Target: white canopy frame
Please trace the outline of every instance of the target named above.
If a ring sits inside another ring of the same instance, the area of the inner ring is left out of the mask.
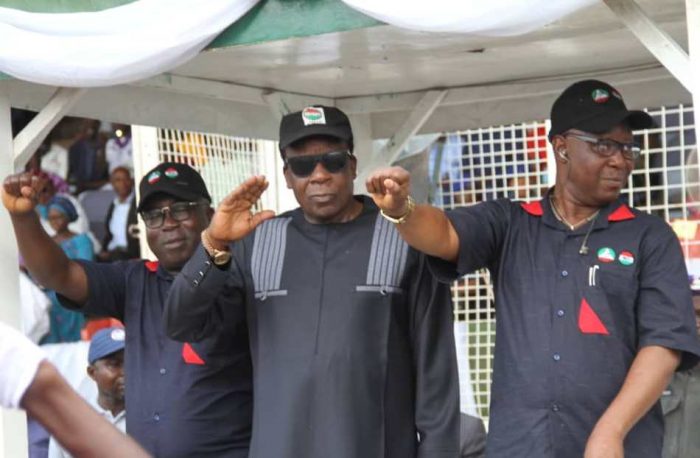
[[[357,148],[362,162],[366,164],[360,175],[377,166],[391,163],[398,155],[410,137],[423,128],[436,129],[451,116],[450,107],[472,107],[468,122],[479,122],[481,108],[488,107],[492,112],[501,101],[516,100],[509,108],[509,116],[517,116],[519,112],[530,112],[533,104],[546,111],[542,100],[561,92],[564,83],[587,76],[604,77],[602,72],[593,74],[574,73],[565,77],[500,84],[456,86],[401,93],[333,98],[278,90],[269,90],[238,84],[180,75],[161,75],[129,85],[129,91],[140,103],[134,103],[125,117],[145,124],[161,122],[153,120],[154,113],[146,108],[151,100],[144,90],[159,90],[172,96],[172,109],[161,110],[162,119],[171,127],[198,129],[197,116],[174,109],[195,96],[209,101],[212,106],[209,115],[220,116],[229,106],[225,102],[232,102],[242,107],[265,107],[267,116],[233,113],[222,119],[222,123],[238,124],[248,131],[246,135],[274,139],[278,120],[282,115],[310,104],[335,105],[347,112],[353,122]],[[80,89],[57,88],[46,104],[46,87],[0,84],[0,144],[5,146],[6,154],[0,156],[0,176],[4,177],[16,170],[22,169],[33,152],[56,123],[66,114],[90,116],[90,110],[71,112],[79,100],[92,97],[105,103],[124,94],[108,88]],[[700,0],[685,0],[689,53],[685,52],[679,44],[647,15],[635,0],[602,0],[632,32],[652,55],[691,93],[695,112],[696,139],[700,139],[700,7]],[[0,279],[5,306],[0,308],[0,320],[19,326],[19,299],[16,263],[18,255],[13,237],[5,236],[0,241],[0,252],[4,261],[0,267]],[[663,100],[663,95],[651,93],[648,88],[658,85],[678,97],[678,90],[663,70],[647,65],[614,72],[614,84],[631,87],[644,96],[639,98],[650,104]],[[0,411],[0,456],[26,456],[26,436],[23,417],[14,412]],[[11,90],[23,91],[24,108],[41,109],[38,115],[13,141],[10,126]],[[396,111],[410,111],[394,129],[379,128],[373,119]],[[388,137],[390,141],[380,154],[373,156],[370,152],[371,139]],[[7,212],[0,212],[0,233],[11,234],[13,230]],[[107,115],[116,119],[121,115],[106,109]],[[437,108],[447,108],[446,112],[438,117]],[[494,123],[501,118],[493,114],[489,119]]]

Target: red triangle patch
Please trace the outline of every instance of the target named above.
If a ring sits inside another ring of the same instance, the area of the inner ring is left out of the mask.
[[[634,213],[630,210],[628,206],[624,204],[622,204],[614,211],[608,216],[608,222],[617,222],[632,219],[636,218],[635,217]]]
[[[525,203],[525,202],[520,204],[525,211],[531,215],[536,216],[543,216],[543,209],[540,201],[533,201]]]
[[[585,334],[598,334],[609,335],[609,332],[599,317],[584,298],[583,298],[580,305],[578,324],[580,331]]]
[[[188,343],[184,343],[182,350],[182,355],[184,362],[188,364],[199,365],[204,365],[205,363],[203,359],[197,354],[192,346]]]
[[[144,264],[147,270],[154,273],[157,272],[159,264],[159,262],[157,261],[145,261],[145,263]]]

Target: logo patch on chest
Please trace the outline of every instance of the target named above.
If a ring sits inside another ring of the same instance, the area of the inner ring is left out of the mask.
[[[608,247],[601,247],[597,252],[597,257],[599,261],[605,263],[609,263],[614,261],[616,257],[616,252],[612,248]]]
[[[626,266],[630,266],[634,263],[635,259],[633,254],[631,252],[627,251],[623,251],[618,255],[618,260],[622,265]]]

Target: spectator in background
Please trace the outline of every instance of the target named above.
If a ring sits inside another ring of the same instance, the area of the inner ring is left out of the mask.
[[[121,166],[133,170],[132,146],[131,135],[131,130],[130,125],[114,123],[113,128],[114,136],[107,141],[105,154],[110,175],[114,169]]]
[[[83,132],[83,120],[75,118],[63,118],[52,131],[50,135],[50,145],[49,150],[45,153],[41,159],[41,169],[55,174],[65,181],[67,181],[69,173],[69,150],[75,143],[81,139]]]
[[[115,327],[100,330],[94,336],[91,342],[88,354],[88,363],[87,372],[90,378],[96,383],[98,394],[96,399],[91,400],[90,404],[100,415],[122,432],[126,433],[124,390],[124,372],[123,368],[125,337],[124,329]],[[52,436],[50,441],[48,453],[49,458],[66,458],[70,456]]]
[[[19,285],[21,312],[21,329],[24,335],[37,345],[49,330],[50,326],[49,312],[51,304],[51,300],[39,286],[35,284],[29,276],[20,268],[19,277]]]
[[[105,154],[105,147],[106,139],[103,140],[100,134],[100,121],[96,120],[84,119],[82,123],[82,134],[80,139],[72,145],[69,151],[69,181],[74,188],[76,195],[87,189],[98,189],[108,182],[107,178]]]
[[[0,408],[24,408],[27,414],[37,419],[68,450],[76,456],[111,458],[121,457],[140,458],[148,456],[135,442],[116,429],[102,418],[74,392],[52,364],[47,361],[44,353],[16,330],[0,321],[0,366],[4,368],[0,373]]]
[[[49,211],[48,216],[50,224],[55,233],[53,240],[58,244],[69,259],[93,260],[94,254],[91,241],[85,233],[77,234],[68,229],[68,224],[77,218],[77,211],[70,201],[62,197],[54,196],[48,204]],[[51,292],[52,306],[50,312],[50,327],[48,335],[42,339],[42,343],[54,343],[78,341],[81,337],[81,332],[85,319],[82,313],[69,310],[63,307],[55,296],[55,292]]]
[[[665,427],[663,458],[670,458],[700,457],[700,436],[697,432],[700,424],[700,364],[688,370],[675,373],[668,387],[664,392],[661,399],[661,403],[664,415]],[[693,302],[698,333],[700,335],[700,290],[693,290]]]
[[[58,196],[70,201],[77,213],[77,219],[69,224],[68,229],[76,234],[85,233],[90,239],[93,245],[93,252],[98,254],[101,250],[101,244],[90,231],[89,220],[85,211],[80,203],[75,197],[68,193],[68,186],[66,182],[55,174],[42,172],[38,172],[37,175],[48,180],[45,187],[37,198],[38,202],[36,209],[40,217],[41,223],[44,229],[50,236],[54,236],[55,232],[49,223],[48,218],[48,203],[53,197]]]
[[[110,175],[110,181],[116,195],[108,210],[105,224],[107,232],[102,244],[103,250],[99,255],[99,259],[103,261],[111,261],[140,258],[139,239],[128,229],[137,225],[137,216],[133,188],[133,182],[130,169],[120,166],[113,169]]]

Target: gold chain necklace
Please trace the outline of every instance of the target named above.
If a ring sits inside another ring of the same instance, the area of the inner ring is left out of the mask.
[[[594,219],[598,214],[600,210],[598,210],[592,214],[584,218],[578,222],[574,224],[572,224],[567,220],[562,215],[557,208],[552,193],[549,197],[552,209],[554,214],[558,221],[559,221],[566,225],[572,231],[582,224],[590,221]]]

